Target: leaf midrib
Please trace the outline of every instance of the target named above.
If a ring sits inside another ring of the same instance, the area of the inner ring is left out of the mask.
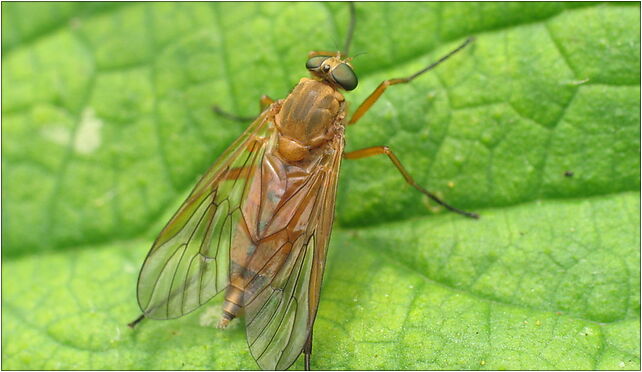
[[[176,206],[193,187],[193,182],[183,188],[181,192],[178,192],[176,197],[160,206],[157,214],[149,219],[147,226],[136,232],[126,236],[120,236],[113,240],[93,239],[89,239],[80,243],[65,244],[56,246],[54,250],[48,251],[47,253],[61,252],[61,253],[78,250],[89,249],[92,247],[98,247],[116,242],[130,242],[145,239],[145,235],[153,235],[159,231],[149,231],[165,221],[159,221],[160,218],[164,218],[167,214],[168,209]],[[565,201],[586,200],[587,198],[606,197],[613,195],[619,195],[639,191],[639,188],[633,188],[614,192],[598,193],[574,197],[558,197],[536,198],[529,200],[523,200],[516,203],[507,203],[485,208],[482,211],[502,210],[517,207],[539,201]],[[354,231],[397,223],[401,223],[415,220],[419,220],[440,214],[426,214],[419,216],[411,216],[407,218],[399,218],[392,220],[368,223],[369,224],[339,225],[339,218],[335,217],[334,230],[339,229],[343,231]],[[27,249],[21,249],[19,250],[13,250],[9,253],[2,252],[2,259],[17,259],[31,255]],[[479,214],[483,217],[483,212]]]

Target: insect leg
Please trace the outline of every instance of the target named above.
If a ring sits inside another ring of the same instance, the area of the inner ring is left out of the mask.
[[[249,121],[253,121],[256,117],[248,117],[237,115],[233,113],[228,112],[224,110],[217,105],[213,105],[212,108],[213,112],[218,115],[231,120],[245,122]],[[263,95],[260,99],[259,104],[261,112],[275,101],[267,95]]]
[[[438,60],[419,71],[407,77],[391,79],[383,81],[364,101],[356,110],[348,123],[348,125],[356,123],[370,108],[380,97],[386,89],[387,87],[398,84],[408,83],[424,73],[432,69],[462,49],[474,40],[474,38],[470,37],[462,44]]]
[[[128,327],[133,328],[131,329],[135,328],[135,326],[145,318],[144,314],[141,314],[138,318],[133,321],[129,323],[128,322]]]
[[[273,103],[274,103],[274,100],[270,97],[267,95],[262,95],[259,102],[261,113],[266,108]]]
[[[349,159],[358,159],[383,154],[387,155],[392,162],[402,175],[407,183],[423,194],[449,210],[467,217],[478,219],[479,215],[475,213],[461,210],[448,204],[441,200],[436,196],[419,185],[415,181],[389,147],[385,146],[376,146],[357,150],[352,152],[344,153],[344,158]]]
[[[313,328],[311,328],[303,350],[304,354],[304,369],[307,371],[311,370],[311,365],[310,367],[311,361],[312,348]]]

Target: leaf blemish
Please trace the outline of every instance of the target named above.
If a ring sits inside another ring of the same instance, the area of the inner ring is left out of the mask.
[[[116,327],[116,333],[115,337],[110,340],[110,341],[112,344],[117,342],[121,340],[121,334],[120,327]]]
[[[584,84],[590,81],[590,78],[584,78],[586,79],[576,80],[566,81],[561,85],[569,85],[576,86]]]
[[[102,139],[101,134],[103,123],[95,114],[95,111],[91,108],[86,108],[82,114],[80,124],[79,124],[74,142],[74,149],[77,153],[84,154],[91,154],[100,147]]]

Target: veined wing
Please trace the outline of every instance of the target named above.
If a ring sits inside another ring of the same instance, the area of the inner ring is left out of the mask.
[[[265,151],[266,138],[271,118],[271,109],[266,109],[247,129],[218,159],[198,182],[186,200],[160,233],[147,256],[139,275],[137,288],[138,304],[146,317],[157,319],[175,318],[187,314],[209,300],[228,285],[229,258],[233,230],[239,220],[241,205],[247,196],[248,188]]]
[[[276,212],[274,219],[289,217],[286,227],[279,231],[271,231],[271,227],[266,227],[267,233],[248,262],[246,271],[252,274],[247,280],[244,297],[245,316],[247,339],[252,355],[262,369],[286,369],[294,363],[303,350],[304,345],[312,329],[318,306],[322,278],[333,219],[337,180],[343,148],[343,138],[336,138],[332,145],[334,152],[325,156],[317,166],[317,171],[311,174],[297,191],[286,200]]]

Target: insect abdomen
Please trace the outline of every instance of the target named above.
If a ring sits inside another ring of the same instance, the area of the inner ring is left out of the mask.
[[[241,310],[243,306],[243,290],[237,287],[231,282],[226,291],[222,317],[219,323],[219,328],[225,328],[229,322],[237,316]]]
[[[316,195],[316,191],[320,184],[321,174],[309,174],[304,169],[291,165],[269,153],[264,156],[260,170],[252,180],[248,195],[263,196],[257,199],[248,198],[241,209],[241,216],[235,230],[231,254],[229,286],[226,290],[222,318],[218,326],[224,327],[241,313],[242,309],[254,300],[266,286],[270,285],[280,269],[289,256],[291,250],[305,230],[301,225],[307,225],[315,199],[310,195]]]

